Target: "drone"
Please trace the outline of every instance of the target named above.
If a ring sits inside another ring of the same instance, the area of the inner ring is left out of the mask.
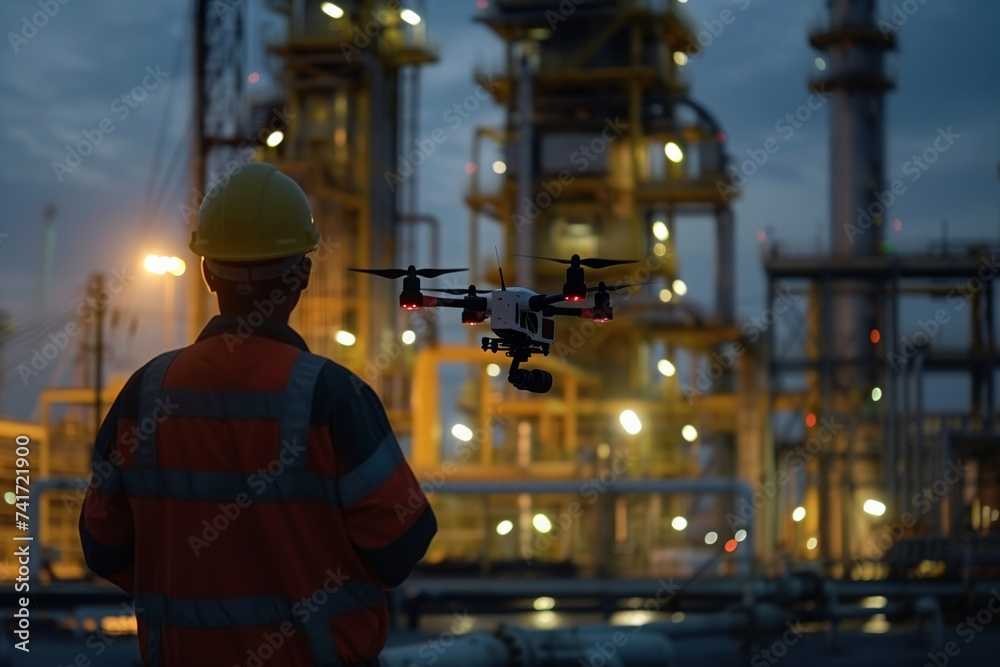
[[[469,270],[465,268],[442,269],[434,268],[417,269],[413,264],[407,268],[371,269],[349,268],[350,271],[370,274],[393,280],[403,277],[403,284],[399,299],[400,308],[410,311],[436,307],[462,308],[461,320],[464,325],[482,325],[488,318],[495,337],[484,336],[481,343],[484,351],[503,352],[512,359],[507,379],[516,389],[539,393],[547,393],[553,384],[550,372],[538,369],[527,370],[518,367],[534,354],[548,355],[554,339],[554,316],[569,316],[590,319],[598,323],[605,323],[614,319],[610,293],[635,284],[609,285],[602,281],[596,286],[588,287],[584,280],[584,267],[596,269],[635,262],[637,260],[616,260],[597,258],[581,258],[575,253],[570,259],[517,255],[531,258],[567,264],[565,283],[561,292],[543,294],[519,287],[507,287],[499,266],[500,288],[491,290],[477,289],[474,284],[466,288],[423,288],[427,291],[460,296],[460,298],[429,296],[422,293],[420,278],[435,278],[442,275]],[[585,302],[592,293],[595,299],[592,307],[569,307],[556,304]]]

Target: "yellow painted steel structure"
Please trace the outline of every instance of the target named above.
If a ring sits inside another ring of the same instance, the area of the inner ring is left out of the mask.
[[[472,161],[476,166],[466,198],[470,211],[470,259],[474,282],[499,282],[491,249],[481,252],[482,218],[498,224],[503,243],[502,258],[506,282],[542,291],[559,291],[565,275],[563,265],[518,260],[515,253],[560,257],[570,256],[637,257],[639,264],[588,273],[588,284],[654,282],[661,284],[615,293],[615,321],[601,325],[585,320],[560,319],[550,357],[533,357],[528,365],[552,371],[556,381],[546,396],[514,391],[504,380],[509,359],[481,351],[478,337],[492,333],[473,326],[469,346],[419,350],[413,377],[412,462],[432,488],[439,479],[582,479],[603,474],[619,454],[631,462],[625,476],[662,478],[710,475],[697,459],[702,442],[712,442],[725,460],[715,474],[740,476],[755,485],[768,475],[766,394],[762,389],[755,348],[742,338],[732,312],[732,217],[728,204],[737,193],[725,172],[724,134],[704,108],[690,101],[681,65],[699,47],[692,24],[676,3],[613,1],[588,3],[553,28],[546,15],[553,3],[500,0],[481,19],[506,42],[506,72],[476,75],[491,82],[492,97],[509,111],[507,126],[476,129]],[[602,499],[592,514],[552,539],[541,560],[569,559],[588,572],[631,574],[657,572],[687,548],[674,541],[669,518],[690,509],[689,498]],[[532,519],[538,511],[561,517],[572,498],[485,498],[479,508],[442,496],[437,502],[445,511],[432,559],[450,560],[478,552],[484,563],[513,555],[497,543],[489,517],[504,517],[515,526],[519,554],[533,553]],[[672,287],[681,273],[674,242],[688,213],[714,216],[717,230],[716,313],[704,312]],[[464,361],[471,367],[458,401],[473,433],[472,454],[441,428],[439,367]],[[737,343],[742,346],[718,383],[693,390],[674,377],[653,377],[657,352],[669,358],[684,349],[695,370],[718,365],[710,355]],[[601,144],[587,168],[575,169],[570,153],[593,143]],[[637,413],[642,429],[628,435],[617,422],[625,409]],[[493,154],[503,163],[498,184],[484,184]],[[680,428],[692,423],[702,435],[694,444],[683,441]],[[679,145],[683,160],[664,159],[666,143]],[[666,239],[651,233],[653,223],[661,222],[669,232]],[[773,529],[756,543],[762,551],[774,542]],[[491,362],[501,366],[500,377],[492,377],[483,370]],[[531,135],[528,160],[523,154],[525,132]],[[526,108],[523,86],[530,86],[530,109]],[[662,288],[670,287],[669,304],[659,295]],[[756,523],[768,530],[763,513]],[[519,119],[531,117],[529,129]]]

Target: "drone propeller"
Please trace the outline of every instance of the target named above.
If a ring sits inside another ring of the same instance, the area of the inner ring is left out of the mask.
[[[591,258],[581,259],[578,254],[569,259],[554,258],[528,255],[515,255],[518,256],[547,260],[570,265],[574,267],[583,266],[589,268],[598,269],[616,265],[633,263],[639,260],[617,260],[597,258]]]
[[[406,276],[432,278],[449,273],[467,271],[467,268],[445,269],[417,269],[412,265],[406,269],[399,269],[395,268],[385,269],[371,269],[349,268],[350,271],[372,274],[378,276],[390,279],[394,279]]]
[[[488,294],[494,290],[486,289],[477,289],[472,286],[468,289],[456,288],[423,288],[424,291],[438,292],[443,293],[459,295]]]
[[[601,281],[598,286],[593,286],[588,288],[587,292],[593,292],[597,291],[601,292],[608,291],[614,291],[630,287],[646,285],[651,283],[638,283],[632,284],[610,285],[606,285]]]

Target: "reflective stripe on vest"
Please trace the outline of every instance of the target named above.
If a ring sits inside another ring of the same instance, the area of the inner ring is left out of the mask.
[[[157,407],[157,400],[162,389],[163,380],[168,366],[180,350],[174,350],[155,357],[149,364],[144,373],[140,396],[139,414],[137,423],[138,435],[147,436],[139,439],[139,445],[136,455],[136,466],[156,466],[156,442],[157,420],[154,416]],[[147,430],[147,423],[150,430]]]
[[[382,441],[371,455],[360,465],[341,477],[338,481],[341,499],[345,507],[349,507],[380,487],[395,470],[402,457],[401,449],[396,443],[394,435],[389,434]]]
[[[297,470],[283,470],[280,474],[264,477],[260,475],[235,472],[167,470],[152,468],[121,469],[122,480],[126,495],[133,497],[163,497],[187,500],[221,502],[231,502],[241,493],[246,493],[252,500],[271,501],[317,500],[335,507],[339,505],[337,493],[338,482],[312,472]]]
[[[154,625],[159,639],[159,626],[163,624],[179,627],[197,627],[202,628],[265,625],[278,625],[287,622],[299,629],[305,630],[318,665],[331,666],[341,664],[329,628],[330,621],[343,615],[380,605],[384,595],[378,585],[372,582],[345,582],[332,590],[318,589],[310,598],[293,603],[280,596],[258,596],[238,598],[196,600],[173,598],[160,594],[135,591],[135,614],[147,623],[152,641]],[[153,640],[146,648],[152,662]],[[325,600],[320,601],[320,593],[324,594]]]

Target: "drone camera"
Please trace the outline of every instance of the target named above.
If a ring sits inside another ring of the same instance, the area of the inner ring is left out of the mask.
[[[526,390],[535,393],[547,393],[551,388],[553,380],[552,375],[548,372],[543,370],[537,369],[528,370],[524,369],[511,370],[507,380],[518,390]]]

